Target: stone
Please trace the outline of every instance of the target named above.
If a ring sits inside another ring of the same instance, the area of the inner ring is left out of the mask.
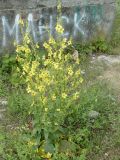
[[[102,61],[108,64],[120,64],[120,56],[109,55],[105,56],[107,55],[100,55],[102,56],[98,56],[97,60],[100,61]]]
[[[6,109],[0,109],[0,113],[6,112]]]
[[[82,75],[85,75],[85,71],[83,69],[81,72]]]
[[[88,118],[94,119],[98,118],[100,114],[99,113],[99,112],[93,110],[91,111],[90,111],[88,115],[90,117]]]
[[[7,106],[8,102],[8,101],[4,99],[0,99],[0,106]]]

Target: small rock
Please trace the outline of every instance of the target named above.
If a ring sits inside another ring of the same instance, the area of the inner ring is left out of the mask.
[[[7,100],[0,99],[0,105],[3,106],[7,106],[8,102]]]
[[[6,109],[0,109],[0,113],[5,112],[6,112]]]
[[[80,72],[82,73],[80,74],[85,75],[85,71],[84,70]]]
[[[107,153],[105,153],[105,156],[108,157],[110,155]]]
[[[95,111],[91,110],[93,111],[90,111],[88,116],[90,117],[88,118],[94,119],[98,118],[99,114],[99,112]]]

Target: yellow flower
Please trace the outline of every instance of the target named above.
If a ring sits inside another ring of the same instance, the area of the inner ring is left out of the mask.
[[[51,63],[50,59],[46,59],[44,62],[44,66],[46,66],[50,64]]]
[[[45,108],[45,112],[49,111],[48,110],[48,108]]]
[[[51,37],[49,40],[49,44],[55,44],[56,43],[54,39],[54,38]]]
[[[48,49],[50,47],[45,41],[43,45],[45,49]]]
[[[52,154],[48,152],[46,155],[47,160],[48,159],[51,158]]]
[[[28,84],[27,91],[29,93],[33,92],[32,91],[29,85]]]
[[[59,65],[58,63],[55,63],[53,64],[55,69],[58,69]]]
[[[80,78],[79,82],[82,83],[83,82],[83,78]]]
[[[79,92],[76,92],[73,97],[74,100],[75,98],[75,100],[79,98]]]
[[[24,22],[22,18],[20,18],[19,23],[20,24],[23,26],[24,26]]]
[[[63,34],[64,30],[64,28],[59,24],[57,24],[55,28],[58,33]]]
[[[42,102],[44,103],[42,104],[46,104],[47,100],[46,98],[43,98]]]
[[[26,72],[30,71],[29,70],[29,64],[27,64],[23,66],[23,70]]]
[[[42,58],[42,60],[45,60],[45,55],[43,55]]]
[[[71,45],[72,43],[72,41],[70,39],[68,42],[68,45]]]
[[[26,42],[28,45],[30,43],[30,39],[29,38]]]
[[[63,59],[62,58],[62,56],[60,52],[58,55],[59,60]]]
[[[19,47],[17,47],[16,50],[17,54],[18,53],[21,51]]]
[[[24,43],[25,43],[29,44],[30,42],[29,34],[27,32],[24,37]]]
[[[73,75],[73,71],[71,70],[69,70],[68,73],[68,75],[72,76]]]
[[[31,141],[29,141],[28,144],[29,147],[31,147],[35,145],[35,142]]]
[[[25,53],[30,53],[32,51],[28,48],[25,48]]]
[[[81,72],[79,68],[78,72],[77,70],[75,74],[76,76],[80,75]]]
[[[62,5],[61,5],[60,1],[59,4],[57,6],[57,10],[61,10]]]
[[[67,38],[64,38],[63,41],[65,44],[67,42]]]
[[[60,112],[60,109],[56,109],[56,111]]]
[[[39,49],[39,45],[37,44],[36,43],[36,48]]]
[[[80,62],[79,57],[76,61],[76,64],[80,64]]]
[[[35,91],[32,91],[31,94],[33,97],[37,94],[36,93]]]
[[[41,85],[40,86],[39,84],[38,89],[40,92],[44,92],[45,90],[45,86]]]
[[[62,97],[64,100],[67,96],[67,94],[66,93],[62,93]]]
[[[68,75],[72,76],[74,72],[73,73],[72,67],[69,67],[68,70]]]
[[[52,100],[55,101],[56,99],[56,97],[54,93],[52,96]]]

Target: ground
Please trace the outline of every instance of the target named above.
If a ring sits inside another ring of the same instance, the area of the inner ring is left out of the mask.
[[[112,112],[108,112],[108,115],[110,119],[109,129],[106,130],[104,134],[99,134],[95,135],[93,143],[95,144],[95,148],[92,151],[88,156],[88,160],[120,160],[120,105],[116,105],[118,106],[115,108],[109,108],[113,111]],[[84,67],[84,71],[83,72],[84,76],[87,76],[87,73],[92,75],[91,76],[95,78],[91,80],[87,80],[89,81],[89,85],[95,81],[99,81],[97,82],[101,83],[101,81],[106,81],[109,88],[113,90],[114,94],[116,95],[116,99],[118,102],[119,104],[120,100],[120,56],[109,56],[103,55],[101,56],[93,56],[93,57],[89,59],[89,63]],[[9,123],[9,117],[7,117],[6,112],[5,113],[6,109],[7,102],[5,98],[1,98],[0,101],[0,128],[1,132],[7,128],[8,128],[12,129],[13,128],[15,124],[14,125]],[[87,68],[88,66],[89,68],[89,69]],[[108,106],[111,107],[111,105]],[[0,138],[1,140],[1,136]]]
[[[111,112],[110,114],[111,124],[110,128],[102,138],[101,136],[101,141],[99,145],[100,147],[100,151],[98,154],[92,153],[92,155],[91,159],[98,160],[120,160],[120,105],[118,105],[116,109],[115,107],[111,115]],[[92,66],[94,66],[94,65],[98,68],[95,68],[101,70],[100,75],[96,77],[98,78],[96,79],[106,81],[108,82],[108,85],[115,93],[118,101],[120,101],[120,56],[97,56],[99,57],[94,57],[92,61]]]

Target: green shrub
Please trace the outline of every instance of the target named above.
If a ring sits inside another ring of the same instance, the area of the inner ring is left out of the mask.
[[[74,48],[79,52],[80,56],[94,54],[92,53],[96,54],[103,53],[108,53],[108,52],[110,48],[108,47],[110,47],[107,41],[103,38],[98,38],[100,39],[96,39],[90,42],[86,43],[76,43],[74,44]]]

